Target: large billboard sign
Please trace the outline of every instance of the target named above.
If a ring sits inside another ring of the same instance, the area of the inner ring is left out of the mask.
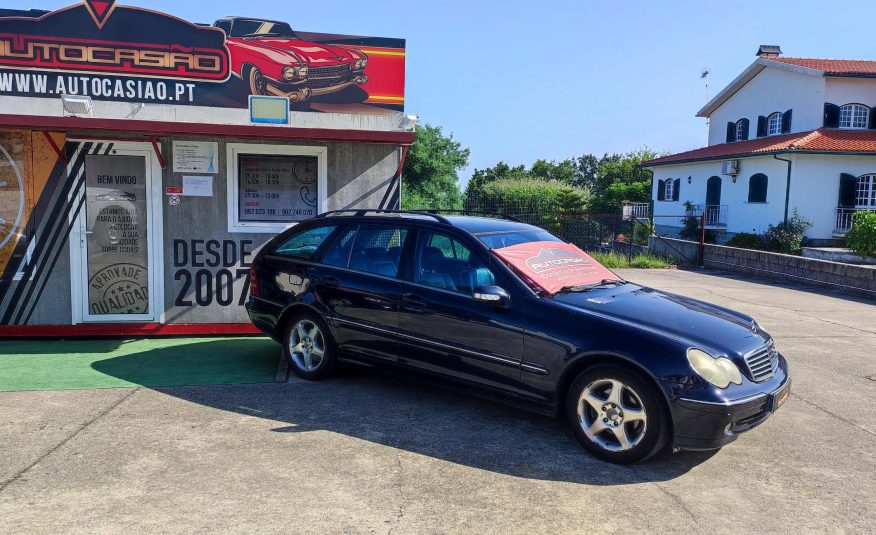
[[[86,95],[98,100],[246,108],[249,94],[287,97],[293,108],[326,111],[368,113],[384,108],[403,110],[405,40],[298,32],[285,22],[243,17],[220,17],[212,26],[196,25],[157,11],[116,4],[114,0],[85,0],[78,4],[52,12],[0,10],[0,95],[56,98],[60,95]]]

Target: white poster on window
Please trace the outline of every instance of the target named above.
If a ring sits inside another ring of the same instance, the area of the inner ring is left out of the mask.
[[[213,176],[183,176],[183,190],[182,195],[184,196],[213,197]]]
[[[186,141],[173,141],[173,171],[180,173],[185,172],[214,174],[218,172],[218,142]]]

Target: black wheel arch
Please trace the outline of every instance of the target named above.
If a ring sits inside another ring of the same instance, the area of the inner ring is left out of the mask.
[[[556,407],[556,416],[561,419],[565,413],[565,405],[568,391],[577,376],[586,369],[600,365],[615,365],[635,374],[655,389],[658,393],[664,410],[671,438],[673,431],[673,420],[668,398],[658,379],[639,363],[632,359],[618,354],[600,352],[580,355],[569,362],[559,380],[555,391]]]
[[[278,318],[276,330],[280,339],[282,339],[287,323],[291,317],[303,311],[312,313],[322,318],[327,325],[333,338],[337,339],[333,324],[329,320],[325,310],[321,310],[317,303],[311,303],[302,301],[291,304],[282,312]]]

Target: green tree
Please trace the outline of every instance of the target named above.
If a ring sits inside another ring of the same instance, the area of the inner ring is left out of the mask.
[[[575,160],[569,159],[558,162],[540,159],[533,163],[529,170],[529,174],[534,178],[545,180],[553,180],[571,185],[578,183],[578,167]]]
[[[402,187],[402,207],[406,209],[419,208],[458,209],[462,207],[462,194],[460,190],[458,172],[469,164],[470,149],[464,147],[450,135],[444,135],[440,126],[425,125],[416,127],[417,137],[415,143],[411,146],[404,165]]]

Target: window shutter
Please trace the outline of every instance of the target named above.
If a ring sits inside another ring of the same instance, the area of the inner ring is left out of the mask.
[[[824,108],[824,122],[823,126],[826,128],[839,128],[840,107],[834,104],[829,103],[825,103]]]
[[[782,118],[782,133],[785,134],[792,132],[791,131],[792,111],[790,109],[783,113]]]
[[[757,133],[757,137],[762,137],[766,136],[767,130],[767,118],[764,116],[759,116],[758,118]]]
[[[742,126],[743,130],[742,135],[742,140],[748,140],[749,138],[749,133],[750,123],[749,119],[743,117],[742,122]]]
[[[768,177],[761,173],[755,173],[749,180],[748,203],[765,203],[767,195]]]
[[[658,181],[657,192],[657,200],[660,201],[664,201],[665,199],[665,182],[664,180],[660,180]]]
[[[869,123],[868,128],[871,129],[876,129],[876,107],[874,107],[870,109],[870,112]]]
[[[729,143],[735,141],[735,123],[731,122],[727,122],[726,142]]]
[[[679,199],[681,180],[679,179],[675,179],[674,181],[673,196],[673,201],[678,201]]]
[[[854,208],[856,203],[856,193],[858,180],[856,176],[845,173],[840,174],[839,200],[838,205],[839,208]]]

